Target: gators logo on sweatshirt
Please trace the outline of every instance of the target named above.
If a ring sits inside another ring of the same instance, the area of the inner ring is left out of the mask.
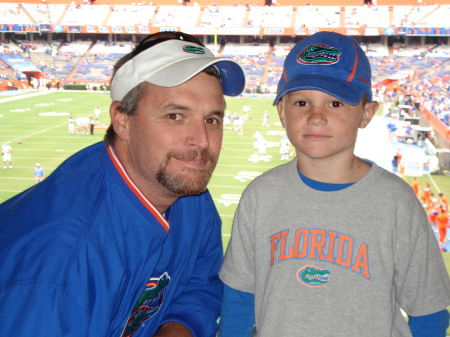
[[[330,271],[325,269],[326,270],[310,265],[306,265],[297,272],[297,277],[300,282],[308,286],[313,287],[319,287],[323,286],[329,282]]]
[[[164,296],[164,292],[170,281],[169,274],[165,273],[158,278],[151,278],[147,284],[145,289],[137,301],[122,333],[122,337],[131,337],[136,332],[143,322],[145,322],[156,314],[160,308],[162,304]]]

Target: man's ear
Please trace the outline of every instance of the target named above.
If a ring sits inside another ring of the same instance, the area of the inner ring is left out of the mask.
[[[128,140],[128,135],[129,137],[128,130],[129,130],[128,125],[129,118],[128,114],[120,112],[118,108],[120,105],[120,101],[115,101],[111,104],[110,109],[110,111],[111,123],[117,136],[118,137],[125,140]]]
[[[280,99],[277,103],[277,108],[280,120],[283,127],[284,129],[285,127],[284,115],[283,108],[283,99]]]
[[[370,122],[377,111],[378,109],[379,104],[377,101],[369,102],[368,101],[363,108],[364,110],[362,118],[359,127],[362,129],[366,127]]]

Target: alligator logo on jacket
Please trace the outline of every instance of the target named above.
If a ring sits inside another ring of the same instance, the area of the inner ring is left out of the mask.
[[[143,323],[155,315],[161,307],[164,296],[164,292],[170,282],[170,278],[166,272],[160,278],[151,278],[148,282],[144,291],[141,295],[136,303],[123,331],[122,337],[129,337],[133,336],[140,326]]]
[[[297,277],[300,282],[308,286],[313,287],[319,287],[323,286],[329,282],[330,271],[325,269],[326,270],[310,265],[306,265],[297,272]]]
[[[316,44],[314,45],[310,45],[303,50],[297,58],[297,61],[302,64],[317,65],[326,65],[338,63],[341,53],[337,48],[331,47],[324,45]]]

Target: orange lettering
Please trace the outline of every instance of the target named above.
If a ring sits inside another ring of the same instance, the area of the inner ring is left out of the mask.
[[[293,248],[291,245],[288,249],[288,251],[286,254],[286,238],[289,233],[289,230],[285,230],[281,232],[282,239],[281,237],[281,246],[279,258],[279,261],[290,259],[292,259],[293,255]]]
[[[366,278],[369,279],[371,278],[368,268],[367,244],[363,243],[362,243],[360,247],[354,263],[352,267],[352,270],[360,274]]]
[[[308,256],[309,259],[317,259],[316,250],[320,260],[324,260],[325,258],[323,254],[323,247],[325,246],[326,242],[326,231],[321,229],[311,229],[311,235],[312,233],[310,252]],[[320,236],[320,240],[319,242],[319,238]]]
[[[351,264],[351,260],[353,248],[353,239],[349,236],[342,234],[338,233],[339,240],[338,255],[335,262],[338,264],[348,268]],[[347,249],[345,249],[345,244],[347,241]],[[345,256],[345,260],[344,262],[344,258]]]
[[[272,266],[273,265],[275,261],[275,257],[274,255],[277,248],[277,246],[280,241],[280,233],[276,233],[270,237],[271,245],[271,255],[270,266]]]
[[[325,261],[334,262],[333,254],[335,239],[337,233],[333,231],[330,231],[328,232],[329,240],[328,254]]]
[[[308,247],[309,236],[309,232],[307,228],[298,228],[296,231],[294,246],[296,248],[294,251],[294,257],[297,258],[302,259],[300,258],[305,258],[307,253]],[[299,250],[300,244],[302,249],[301,252]]]

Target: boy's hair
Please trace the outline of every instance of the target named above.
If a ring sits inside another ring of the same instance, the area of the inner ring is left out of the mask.
[[[298,43],[287,56],[284,64],[283,73],[278,85],[277,96],[274,105],[286,94],[293,91],[305,89],[319,90],[329,94],[348,104],[353,105],[359,104],[365,95],[368,95],[368,102],[372,102],[371,79],[371,69],[369,61],[365,53],[354,39],[344,35],[332,32],[319,32]]]
[[[361,102],[363,107],[366,103],[370,102],[369,101],[369,95],[367,94],[365,94],[362,99]]]

